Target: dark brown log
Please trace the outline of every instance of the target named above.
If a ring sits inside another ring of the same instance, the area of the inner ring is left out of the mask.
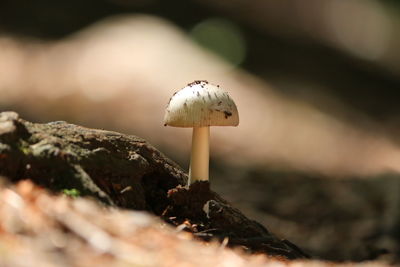
[[[187,175],[180,167],[144,140],[135,136],[102,130],[90,129],[64,122],[53,122],[45,124],[32,123],[21,119],[15,112],[2,112],[0,116],[0,174],[7,177],[14,182],[25,179],[29,179],[42,186],[56,192],[73,189],[81,195],[94,197],[106,204],[129,209],[146,210],[159,216],[168,222],[188,231],[205,240],[216,238],[220,240],[228,240],[228,244],[234,246],[242,246],[250,252],[260,252],[292,259],[308,257],[301,250],[288,241],[278,239],[260,224],[247,218],[238,210],[231,206],[217,194],[210,190],[208,182],[199,182],[186,189]],[[203,212],[206,202],[209,207],[209,214]]]

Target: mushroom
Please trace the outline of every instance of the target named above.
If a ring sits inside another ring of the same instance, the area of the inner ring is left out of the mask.
[[[188,187],[196,181],[209,181],[209,144],[210,126],[237,126],[239,123],[239,118],[237,108],[233,100],[229,97],[228,93],[223,90],[217,85],[210,84],[206,81],[194,81],[173,95],[170,100],[166,109],[164,120],[164,126],[183,127],[189,127],[193,128],[191,157],[190,163]]]

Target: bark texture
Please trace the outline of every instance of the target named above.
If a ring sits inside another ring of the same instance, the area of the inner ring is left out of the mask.
[[[205,240],[218,239],[234,246],[241,246],[250,252],[259,252],[291,259],[308,257],[298,247],[286,240],[278,239],[260,224],[247,218],[218,195],[209,189],[209,182],[198,182],[186,189],[187,174],[176,164],[140,137],[101,130],[86,128],[64,122],[53,122],[45,124],[33,123],[20,119],[16,112],[2,112],[0,116],[0,174],[14,182],[28,178],[37,184],[56,192],[73,190],[83,196],[91,196],[108,205],[129,209],[146,210],[159,216],[166,221]],[[206,204],[209,208],[208,215],[203,211]]]

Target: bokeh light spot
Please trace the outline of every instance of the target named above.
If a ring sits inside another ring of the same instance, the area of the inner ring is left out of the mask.
[[[228,20],[220,18],[211,18],[203,21],[194,26],[190,33],[192,39],[203,47],[215,53],[233,65],[239,65],[244,61],[246,54],[246,43],[242,33],[237,25]]]

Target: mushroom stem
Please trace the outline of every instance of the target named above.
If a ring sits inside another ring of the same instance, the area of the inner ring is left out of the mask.
[[[210,132],[209,127],[194,127],[193,129],[192,142],[191,159],[190,163],[189,176],[188,186],[192,184],[197,181],[209,181],[209,140]]]

